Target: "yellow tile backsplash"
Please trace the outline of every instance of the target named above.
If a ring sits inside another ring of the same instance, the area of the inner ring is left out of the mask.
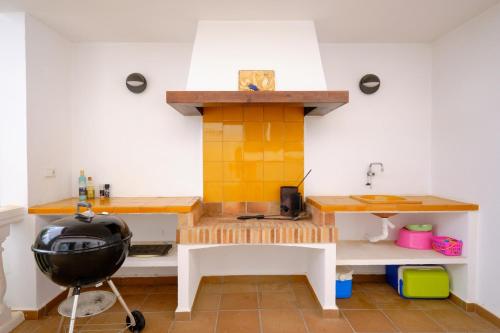
[[[244,161],[262,161],[264,157],[264,146],[263,142],[244,142],[243,144],[244,148],[243,153],[244,151]]]
[[[243,161],[243,142],[236,142],[232,141],[234,142],[223,142],[222,147],[222,151],[223,161]]]
[[[223,124],[223,141],[227,142],[230,141],[235,141],[242,142],[244,137],[243,138],[243,133],[244,127],[242,122],[234,122],[224,121]]]
[[[222,106],[205,107],[203,117],[203,152],[204,202],[229,202],[236,201],[240,202],[279,201],[279,190],[280,186],[297,184],[303,176],[304,160],[304,141],[303,107],[294,105],[230,105]]]

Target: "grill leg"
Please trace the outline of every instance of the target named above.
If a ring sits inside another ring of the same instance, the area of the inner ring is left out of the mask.
[[[78,288],[75,288],[73,293],[74,295],[74,299],[72,311],[71,316],[70,325],[68,333],[73,333],[74,331],[74,327],[75,323],[78,300],[80,292],[80,288],[76,287]]]
[[[61,315],[59,316],[61,317],[60,319],[58,327],[57,333],[62,333],[63,326],[65,319],[65,317]],[[68,294],[67,298],[70,298],[73,293],[73,288],[69,288]]]
[[[107,282],[111,289],[118,299],[118,300],[126,312],[126,313],[130,319],[130,324],[132,327],[136,326],[136,322],[135,319],[130,310],[125,302],[123,298],[114,284],[111,279],[108,279]]]

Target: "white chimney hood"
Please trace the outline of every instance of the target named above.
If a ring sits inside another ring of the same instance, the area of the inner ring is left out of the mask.
[[[200,21],[198,24],[186,90],[197,91],[231,91],[238,90],[238,70],[275,70],[276,91],[309,91],[326,90],[326,85],[315,27],[313,21]]]

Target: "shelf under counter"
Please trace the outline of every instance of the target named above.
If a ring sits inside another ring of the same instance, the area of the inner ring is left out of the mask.
[[[105,212],[117,214],[170,214],[189,213],[193,211],[201,202],[199,197],[114,197],[110,198],[103,198],[87,200],[92,206],[92,210],[97,213],[101,213]],[[53,202],[29,207],[28,213],[36,215],[70,215],[75,213],[76,207],[79,200],[75,197]]]
[[[337,246],[336,265],[362,266],[369,265],[396,265],[445,264],[465,264],[468,262],[466,256],[446,256],[433,250],[422,250],[410,249],[397,246],[394,241],[382,241],[375,243],[371,243],[367,241],[353,240],[343,240],[337,242]]]
[[[124,268],[138,268],[161,267],[178,267],[177,250],[175,243],[172,248],[167,255],[163,256],[141,257],[136,257],[128,256],[122,266]]]

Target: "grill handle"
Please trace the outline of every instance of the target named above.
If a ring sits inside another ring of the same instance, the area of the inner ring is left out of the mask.
[[[92,210],[92,205],[88,202],[87,202],[82,201],[77,203],[76,212],[75,217],[80,220],[87,222],[91,222],[92,219],[95,215],[93,211]],[[84,207],[88,209],[84,212],[80,214],[80,207]]]

